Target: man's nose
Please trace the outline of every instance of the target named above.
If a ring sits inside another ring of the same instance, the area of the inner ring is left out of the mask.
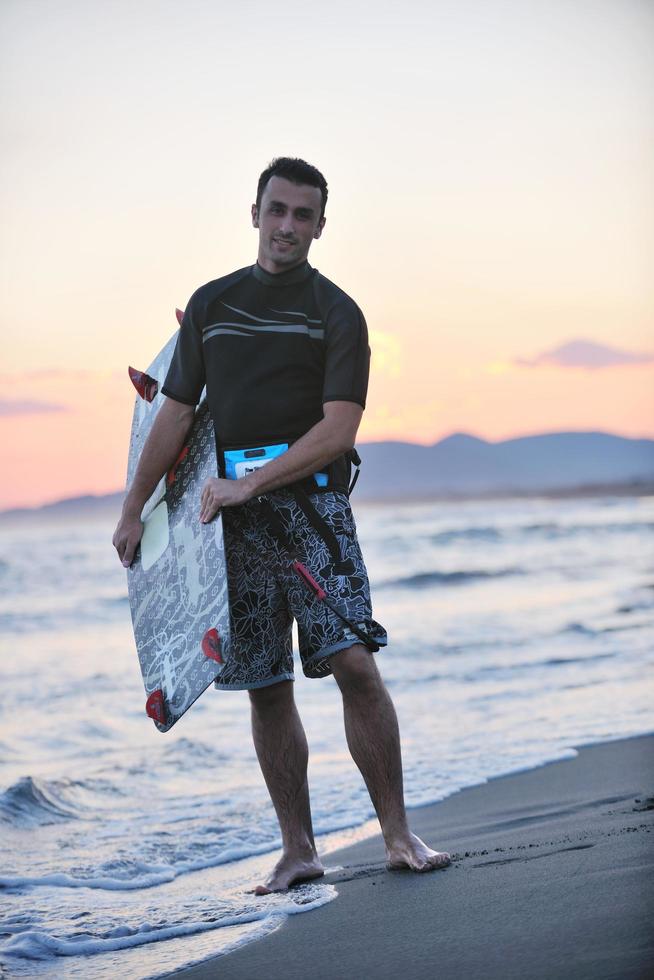
[[[284,214],[280,223],[280,231],[285,234],[294,235],[295,230],[294,223],[294,219],[292,213],[288,212]]]

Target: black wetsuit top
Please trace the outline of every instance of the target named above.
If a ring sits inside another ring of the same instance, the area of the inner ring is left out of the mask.
[[[333,400],[353,401],[365,408],[370,358],[366,324],[362,312],[348,295],[307,263],[273,276],[255,264],[202,286],[190,297],[173,357],[162,391],[169,398],[195,406],[205,385],[216,434],[217,449],[240,448],[295,441],[323,418],[323,403]],[[329,487],[347,488],[349,465],[343,456],[329,466]]]

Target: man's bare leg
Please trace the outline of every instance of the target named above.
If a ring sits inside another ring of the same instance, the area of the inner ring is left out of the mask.
[[[349,749],[354,760],[361,772],[378,816],[386,847],[388,867],[393,868],[407,868],[421,872],[444,868],[452,862],[447,852],[435,852],[409,831],[404,802],[401,754],[398,723],[394,707],[377,668],[374,658],[364,645],[357,644],[332,656],[331,661],[334,675],[343,695],[345,729]]]
[[[307,778],[308,748],[306,737],[294,700],[292,681],[284,681],[271,686],[250,691],[253,738],[260,766],[278,818],[283,842],[283,855],[264,885],[258,886],[254,891],[260,895],[287,889],[294,882],[323,876],[324,869],[317,855],[313,834]]]

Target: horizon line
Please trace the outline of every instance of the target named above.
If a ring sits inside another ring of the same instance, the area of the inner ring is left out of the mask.
[[[626,436],[618,433],[595,429],[563,429],[535,433],[527,435],[518,435],[493,441],[462,431],[455,431],[435,442],[423,443],[410,440],[394,439],[378,439],[366,440],[356,444],[361,447],[383,443],[398,445],[409,445],[427,449],[431,449],[455,437],[470,439],[494,446],[523,439],[532,439],[550,436],[573,435],[589,436],[600,435],[628,441],[642,441],[654,443],[654,436]],[[11,504],[7,506],[0,506],[0,516],[15,512],[34,512],[46,508],[75,501],[98,501],[106,498],[124,494],[126,490],[125,485],[99,492],[82,491],[71,496],[53,498],[34,504]]]

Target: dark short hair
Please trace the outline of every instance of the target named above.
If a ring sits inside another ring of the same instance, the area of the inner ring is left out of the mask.
[[[320,189],[322,201],[320,218],[324,216],[328,193],[327,183],[321,172],[315,167],[300,158],[279,157],[272,160],[270,164],[260,175],[257,188],[256,207],[260,209],[261,199],[266,186],[271,177],[276,176],[283,178],[298,185],[309,185]]]

